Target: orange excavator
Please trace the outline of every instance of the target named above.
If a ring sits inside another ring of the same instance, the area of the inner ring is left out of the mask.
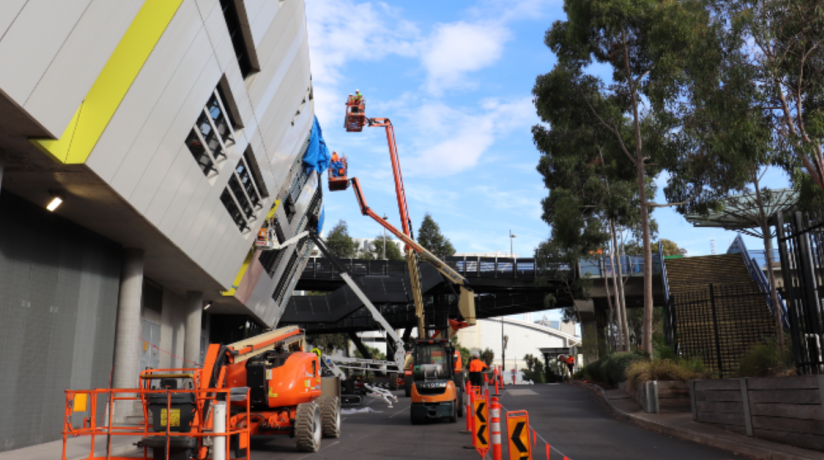
[[[418,320],[418,337],[422,339],[426,338],[424,323],[424,309],[417,262],[418,255],[439,271],[452,284],[459,286],[459,293],[455,292],[459,299],[459,309],[468,325],[475,325],[475,314],[474,293],[467,280],[459,273],[415,241],[412,232],[412,224],[409,214],[393,124],[388,118],[368,118],[365,113],[365,100],[361,98],[347,100],[344,126],[347,132],[361,132],[364,127],[385,127],[401,222],[402,231],[397,229],[368,207],[359,182],[357,178],[346,178],[346,184],[351,183],[363,215],[370,217],[406,244],[406,256],[412,287],[413,299]],[[344,190],[337,182],[333,188],[333,175],[329,174],[329,191]]]
[[[92,436],[92,447],[96,436],[126,435],[142,437],[138,445],[144,449],[144,459],[150,454],[155,460],[230,459],[229,451],[234,447],[235,457],[249,458],[249,442],[252,435],[288,435],[294,437],[299,450],[313,452],[319,449],[322,437],[340,437],[340,411],[339,386],[323,384],[329,393],[322,395],[321,365],[317,354],[303,352],[304,334],[299,328],[292,326],[282,328],[229,345],[213,344],[209,346],[202,368],[145,370],[140,374],[140,388],[124,389],[67,390],[63,460],[67,441],[70,436]],[[137,426],[111,423],[113,407],[122,407],[123,402],[142,408],[143,421]],[[108,413],[103,422],[99,420],[97,402],[100,396],[108,396]],[[80,413],[88,412],[80,428],[75,425]],[[95,457],[93,449],[89,459],[110,457]]]

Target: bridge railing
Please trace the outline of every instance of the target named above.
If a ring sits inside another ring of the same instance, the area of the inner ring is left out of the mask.
[[[602,278],[608,276],[612,276],[612,265],[610,264],[608,256],[594,256],[589,258],[580,260],[580,265],[581,275],[593,278]],[[643,256],[625,255],[618,257],[615,263],[621,263],[621,267],[623,276],[633,276],[642,277],[644,272],[644,263]],[[661,273],[661,268],[658,254],[653,253],[652,258],[653,275],[657,275]]]
[[[447,257],[444,261],[454,269],[466,277],[471,278],[503,278],[534,279],[536,275],[536,264],[534,258],[505,258],[483,257]],[[339,261],[352,275],[398,275],[405,274],[408,269],[405,261],[396,261],[353,259],[344,259]],[[302,278],[313,279],[338,279],[341,275],[327,259],[317,257],[310,258],[302,274]]]

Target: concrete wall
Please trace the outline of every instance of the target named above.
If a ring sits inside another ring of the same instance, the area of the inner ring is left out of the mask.
[[[19,448],[60,438],[66,390],[70,388],[95,388],[107,386],[111,369],[120,276],[121,248],[106,239],[3,190],[0,196],[0,316],[0,347],[3,351],[0,379],[3,396],[0,400],[0,451]]]

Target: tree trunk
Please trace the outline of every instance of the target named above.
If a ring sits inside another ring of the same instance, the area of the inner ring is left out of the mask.
[[[615,351],[615,347],[614,338],[611,329],[613,321],[614,313],[613,303],[609,286],[609,277],[604,274],[604,279],[606,296],[608,304],[607,339],[611,349]],[[602,261],[604,264],[604,268],[606,268],[606,265],[602,257]]]
[[[772,241],[769,223],[769,216],[767,216],[765,210],[759,182],[758,170],[753,171],[753,181],[759,214],[759,225],[760,225],[764,242],[765,253],[768,269],[768,276],[770,292],[770,296],[773,307],[773,313],[775,321],[776,334],[779,350],[784,351],[784,334],[781,305],[779,304],[772,257]]]
[[[622,255],[618,252],[617,269],[618,280],[616,288],[618,296],[618,310],[621,333],[624,339],[623,344],[622,351],[630,351],[630,339],[628,327],[625,296],[623,280],[622,265],[620,257]],[[614,222],[610,222],[613,246],[617,252],[618,245],[615,226]]]
[[[643,153],[637,94],[630,65],[626,32],[622,32],[622,39],[625,76],[631,98],[633,114],[633,123],[635,142],[635,162],[639,191],[640,219],[642,227],[642,238],[644,261],[644,290],[644,309],[642,333],[642,350],[651,357],[653,352],[651,336],[653,315],[652,280],[652,258],[649,213],[649,203],[646,195],[645,172],[645,159]]]
[[[776,330],[778,346],[781,351],[784,351],[784,344],[783,311],[781,304],[779,303],[776,285],[776,281],[774,272],[772,254],[772,244],[768,225],[765,225],[763,231],[765,232],[764,243],[766,254],[766,258],[768,269],[768,278],[770,286],[770,294],[773,306],[774,314],[776,325]]]
[[[644,277],[643,281],[644,305],[644,309],[642,335],[642,351],[651,357],[653,353],[651,336],[652,332],[653,312],[652,281],[652,258],[648,201],[646,195],[644,166],[643,159],[639,152],[637,159],[636,168],[638,179],[640,210],[640,219],[642,227],[642,241],[644,260]]]
[[[612,272],[613,287],[616,295],[615,306],[617,315],[616,334],[616,341],[617,339],[616,348],[617,351],[623,351],[624,338],[623,329],[623,325],[621,317],[621,309],[620,305],[619,292],[615,260],[615,254],[616,246],[614,240],[614,234],[612,231],[612,224],[610,221],[610,226],[611,244],[612,248],[610,251],[610,261]]]

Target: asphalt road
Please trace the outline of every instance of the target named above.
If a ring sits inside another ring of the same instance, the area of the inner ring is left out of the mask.
[[[539,436],[533,459],[546,458],[546,444],[540,438],[545,440],[552,446],[551,459],[562,460],[564,455],[573,460],[720,460],[748,458],[733,453],[683,440],[643,428],[616,418],[611,414],[602,398],[589,389],[567,384],[506,387],[517,391],[505,391],[500,398],[501,404],[508,410],[528,410],[530,424]],[[514,395],[530,391],[536,393],[531,395]]]
[[[747,458],[724,451],[660,434],[617,419],[609,412],[601,399],[590,390],[567,384],[510,387],[506,390],[526,390],[535,394],[515,395],[524,391],[503,393],[499,400],[507,410],[529,410],[531,427],[540,435],[532,458],[543,460],[546,456],[546,446],[541,437],[552,445],[551,459],[562,460],[565,455],[571,460],[720,460]],[[409,417],[409,400],[399,392],[399,401],[391,410],[380,400],[367,401],[368,406],[379,412],[344,415],[342,422],[342,436],[338,439],[323,439],[320,452],[308,454],[296,451],[294,440],[287,437],[253,437],[251,457],[255,460],[292,460],[351,459],[368,460],[403,459],[418,460],[429,459],[476,460],[481,457],[473,450],[465,449],[471,442],[470,435],[458,433],[464,428],[465,421],[462,417],[455,425],[445,422],[412,426]],[[505,445],[504,458],[508,457]],[[491,459],[491,451],[486,458]]]
[[[430,459],[478,460],[480,456],[473,450],[465,449],[462,446],[471,444],[470,434],[459,434],[458,431],[465,428],[465,419],[459,418],[457,423],[441,422],[412,426],[409,413],[410,399],[403,396],[403,391],[397,391],[398,403],[391,409],[381,400],[367,398],[366,404],[377,412],[342,415],[342,433],[339,439],[323,438],[320,451],[316,453],[297,452],[294,440],[286,436],[280,437],[253,437],[250,457],[254,460],[336,460],[349,459],[366,460],[411,459],[419,460]]]

